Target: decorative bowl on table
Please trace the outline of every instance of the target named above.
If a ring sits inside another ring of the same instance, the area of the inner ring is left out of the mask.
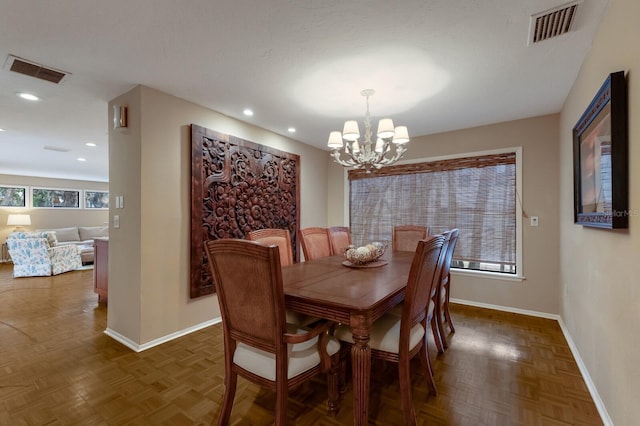
[[[365,265],[376,261],[384,254],[387,247],[386,245],[379,242],[374,242],[357,248],[353,245],[348,246],[344,252],[346,260],[353,265]]]

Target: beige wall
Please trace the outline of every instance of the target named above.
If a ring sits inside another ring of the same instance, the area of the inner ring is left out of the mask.
[[[14,230],[13,226],[6,226],[8,214],[30,214],[32,225],[23,229],[27,230],[58,228],[74,226],[103,226],[108,220],[108,212],[104,210],[72,209],[42,209],[20,208],[6,208],[0,207],[0,241],[5,241],[8,234]],[[109,185],[105,182],[85,181],[62,179],[0,174],[0,185],[17,185],[22,186],[52,188],[109,191]]]
[[[189,300],[190,202],[190,124],[194,123],[219,132],[229,134],[301,156],[301,227],[327,223],[326,194],[327,170],[328,159],[319,150],[228,117],[178,98],[141,86],[113,100],[110,105],[128,104],[129,108],[129,129],[110,130],[110,183],[112,195],[124,195],[124,209],[111,209],[110,215],[120,215],[120,229],[110,229],[109,298],[108,328],[139,346],[194,327],[220,317],[215,295]]]
[[[115,209],[115,203],[110,203],[108,308],[107,323],[108,330],[114,331],[135,344],[141,344],[142,323],[141,312],[142,295],[141,272],[141,225],[142,221],[141,200],[142,132],[141,125],[142,89],[139,87],[117,98],[109,104],[109,163],[110,197],[123,196],[123,208]],[[128,127],[123,129],[112,129],[113,111],[112,105],[128,105]],[[113,215],[119,215],[120,227],[116,230],[113,226]]]
[[[638,338],[640,323],[640,198],[640,119],[640,50],[636,42],[640,39],[640,3],[636,0],[612,0],[589,53],[563,107],[560,122],[560,216],[561,278],[563,298],[561,314],[612,421],[617,425],[637,425],[640,418],[640,345]],[[610,231],[583,227],[573,224],[572,129],[608,75],[621,70],[627,74],[629,102],[629,194],[631,215],[628,230]]]
[[[540,227],[530,227],[528,219],[523,218],[523,274],[526,279],[520,282],[508,281],[476,276],[456,275],[452,280],[452,297],[477,303],[496,305],[551,314],[559,314],[559,294],[558,277],[559,265],[557,209],[558,185],[558,164],[557,153],[559,115],[549,115],[540,117],[414,138],[410,142],[405,160],[422,159],[514,147],[522,147],[522,200],[524,212],[539,217]],[[330,217],[338,217],[345,206],[342,202],[344,181],[334,179],[331,188],[330,204],[337,207]],[[334,176],[339,175],[341,167],[333,164],[329,175]]]

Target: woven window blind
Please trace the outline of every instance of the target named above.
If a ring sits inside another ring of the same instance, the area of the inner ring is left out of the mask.
[[[497,154],[386,167],[373,174],[357,171],[349,171],[350,189],[350,226],[354,244],[361,245],[372,241],[391,242],[393,226],[403,224],[427,225],[432,234],[458,227],[460,233],[454,256],[453,267],[509,273],[516,274],[516,153]]]

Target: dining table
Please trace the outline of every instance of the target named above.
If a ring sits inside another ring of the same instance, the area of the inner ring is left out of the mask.
[[[354,343],[351,349],[354,425],[368,424],[371,365],[371,350],[368,344],[371,327],[375,320],[404,300],[404,294],[414,253],[401,251],[388,251],[375,262],[363,265],[356,265],[346,261],[343,255],[331,256],[293,264],[282,269],[286,309],[348,325],[351,329]]]

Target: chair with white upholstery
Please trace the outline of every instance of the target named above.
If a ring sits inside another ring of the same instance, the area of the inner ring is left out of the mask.
[[[335,255],[344,253],[348,246],[352,244],[350,231],[348,227],[339,226],[329,227],[329,237],[333,254]]]
[[[80,268],[82,264],[80,254],[76,246],[57,246],[55,233],[49,232],[20,232],[12,232],[7,239],[7,246],[14,266],[13,271],[13,277],[45,276],[55,275]]]
[[[311,228],[300,229],[299,234],[305,260],[311,260],[324,257],[331,256],[334,254],[332,250],[331,243],[329,237],[328,229],[319,227],[309,227]]]
[[[249,231],[246,238],[251,241],[256,241],[264,245],[277,245],[279,249],[280,259],[282,268],[294,264],[291,240],[289,231],[284,229],[268,228],[264,229]],[[286,323],[307,326],[318,320],[318,318],[287,310],[286,311]]]
[[[371,329],[369,343],[372,357],[398,363],[401,403],[406,424],[417,425],[412,400],[410,362],[413,357],[419,355],[430,394],[435,395],[437,391],[433,376],[433,372],[427,349],[427,309],[431,301],[431,289],[437,282],[442,262],[444,238],[441,234],[418,242],[408,278],[402,312],[400,316],[390,313],[385,314],[374,322]],[[339,325],[334,335],[343,342],[343,349],[345,353],[353,344],[353,339],[349,325]]]
[[[440,262],[441,262],[439,277],[437,277],[436,282],[431,288],[431,300],[427,306],[426,319],[431,328],[434,340],[438,353],[443,353],[446,348],[444,344],[441,328],[438,322],[438,310],[439,287],[446,258],[447,251],[451,235],[451,231],[446,231],[441,234],[444,238]],[[389,313],[400,316],[402,313],[404,302],[402,302],[390,310]],[[431,283],[425,281],[424,285],[430,285]]]
[[[429,234],[429,227],[418,225],[397,225],[393,227],[392,246],[392,251],[415,251],[418,241],[426,238]]]
[[[238,375],[274,391],[276,395],[275,425],[285,425],[288,391],[318,374],[327,373],[329,414],[335,415],[338,407],[338,363],[340,343],[328,333],[333,323],[320,322],[311,330],[298,328],[287,324],[285,320],[285,305],[279,249],[276,245],[267,246],[247,240],[223,239],[205,242],[205,248],[220,306],[224,336],[225,368],[225,394],[217,425],[227,425],[232,411]]]
[[[276,244],[279,248],[280,258],[282,267],[288,266],[294,263],[290,232],[286,229],[268,228],[256,230],[247,232],[247,239],[253,241],[257,241],[265,245],[269,245]]]
[[[455,228],[450,231],[450,239],[446,249],[445,259],[442,267],[440,281],[436,298],[437,302],[435,308],[435,316],[443,349],[448,349],[448,344],[447,335],[444,326],[445,322],[449,326],[451,333],[455,333],[455,329],[451,317],[449,306],[451,280],[450,271],[453,255],[459,234],[459,229]]]

